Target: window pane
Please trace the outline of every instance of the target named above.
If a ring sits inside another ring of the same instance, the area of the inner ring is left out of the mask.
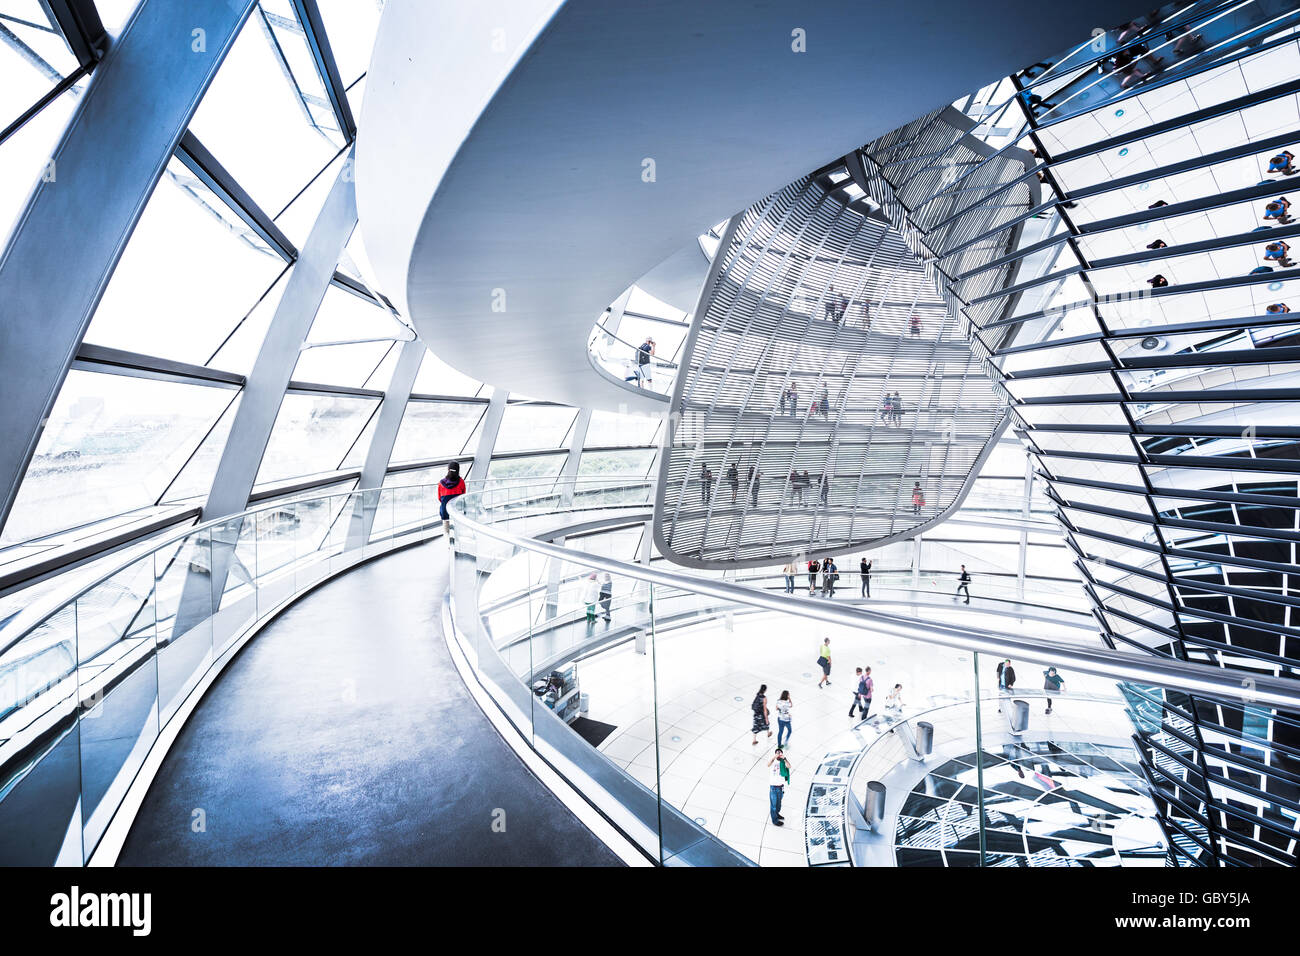
[[[55,404],[3,534],[2,543],[13,543],[154,504],[235,395],[233,390],[76,370],[70,372]]]
[[[258,485],[336,470],[354,440],[360,433],[378,402],[378,399],[327,395],[287,394],[284,399],[257,476]]]
[[[413,401],[408,403],[390,459],[390,464],[397,464],[463,455],[466,442],[485,412],[487,404],[459,404]]]
[[[446,364],[431,351],[427,351],[424,357],[413,387],[413,392],[417,394],[427,394],[478,397],[482,392],[481,383],[457,371]]]
[[[205,364],[237,325],[251,311],[285,268],[285,261],[275,253],[177,160],[172,159],[148,204],[111,279],[87,333],[88,342],[196,364]]]
[[[488,479],[494,479],[529,477],[556,477],[568,455],[561,453],[559,454],[532,456],[514,459],[491,461],[488,471]]]
[[[588,447],[637,446],[651,445],[655,440],[660,422],[658,418],[628,415],[593,410],[584,444]]]
[[[576,413],[576,409],[559,406],[518,404],[506,406],[493,453],[559,447],[564,441]]]
[[[308,110],[292,80],[286,74],[263,16],[256,9],[246,22],[190,124],[194,133],[269,215],[276,216],[309,180],[337,153],[344,143],[337,133],[313,127]]]

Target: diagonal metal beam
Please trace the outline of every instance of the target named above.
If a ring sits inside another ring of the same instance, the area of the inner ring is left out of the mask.
[[[305,36],[341,130],[349,142],[355,141],[356,125],[350,109],[345,87],[340,77],[316,0],[292,0],[293,7],[305,32]]]
[[[192,132],[186,130],[175,154],[181,162],[273,249],[290,262],[297,257],[297,249],[274,221],[250,196]]]
[[[167,0],[142,0],[128,26],[99,66],[0,258],[0,381],[5,382],[6,412],[0,423],[0,527],[7,519],[45,423],[104,290],[132,232],[200,100],[254,4],[252,0],[190,0],[182,5]],[[195,54],[191,32],[197,22],[205,24],[206,52]],[[15,318],[41,316],[39,323]]]

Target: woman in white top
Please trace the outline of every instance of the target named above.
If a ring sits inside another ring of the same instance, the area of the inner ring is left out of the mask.
[[[784,747],[791,735],[792,721],[791,723],[792,700],[789,690],[783,690],[777,703],[778,733],[778,748]]]
[[[581,599],[586,606],[586,620],[590,623],[596,622],[596,604],[599,597],[600,589],[597,573],[593,570],[583,583]]]
[[[900,712],[904,705],[901,695],[902,687],[901,683],[893,685],[894,687],[888,695],[885,702],[885,709]]]
[[[785,581],[785,593],[790,594],[794,594],[795,582],[795,577],[798,572],[795,562],[791,561],[784,566],[782,570]]]

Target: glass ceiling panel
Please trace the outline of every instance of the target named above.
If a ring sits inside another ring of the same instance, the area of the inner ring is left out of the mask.
[[[346,153],[332,156],[323,168],[311,170],[300,184],[287,208],[267,210],[276,223],[295,245],[300,248],[305,244],[310,232],[346,158]]]
[[[286,266],[273,283],[240,321],[233,331],[204,365],[245,375],[251,370],[288,280],[291,268]]]
[[[640,449],[636,450],[591,452],[583,452],[579,463],[578,476],[583,477],[604,475],[637,476],[643,477],[648,475],[657,455],[655,449]]]
[[[476,397],[485,394],[482,384],[448,366],[431,351],[426,351],[413,387],[413,392],[419,394],[431,394]]]
[[[563,444],[577,411],[570,407],[538,405],[514,404],[506,406],[493,452],[495,454],[526,450],[556,448]]]
[[[590,447],[639,446],[649,445],[653,443],[658,432],[660,419],[652,417],[620,414],[596,410],[592,412],[584,446]]]
[[[258,485],[286,480],[335,470],[365,425],[378,403],[378,399],[358,397],[290,393],[285,396],[257,476]]]
[[[54,175],[57,182],[57,167],[50,171],[47,167],[50,157],[70,118],[88,80],[83,78],[75,87],[50,103],[0,146],[0,249],[6,244],[15,221],[26,205],[36,184],[43,176]],[[0,84],[5,84],[10,71],[4,60],[5,53],[0,52]],[[19,108],[19,113],[31,104],[27,103]]]
[[[465,445],[487,409],[487,404],[461,404],[419,401],[410,401],[407,406],[390,458],[390,465],[457,457],[474,451]]]
[[[391,342],[371,342],[357,344],[306,348],[302,350],[292,376],[292,381],[355,387],[363,387],[393,346]]]
[[[138,5],[139,0],[95,0],[95,5],[104,26],[109,33],[115,35],[121,31]]]
[[[229,405],[216,424],[205,436],[198,448],[161,496],[161,503],[172,503],[195,499],[205,499],[211,488],[211,484],[242,397],[241,391],[234,401]]]
[[[277,215],[309,180],[345,145],[339,134],[315,128],[298,89],[281,60],[274,42],[267,35],[264,18],[254,13],[245,24],[191,122],[192,131],[269,215]]]
[[[519,478],[523,477],[540,478],[553,478],[559,475],[567,456],[563,453],[500,460],[496,458],[489,463],[488,479]]]
[[[144,212],[111,279],[86,335],[87,342],[203,365],[285,268],[285,261],[271,250],[181,163],[173,158]]]
[[[320,11],[343,84],[350,85],[367,70],[384,0],[317,0]]]
[[[26,474],[0,543],[9,544],[152,505],[236,395],[233,390],[103,373],[72,370],[67,377]]]
[[[0,56],[0,128],[4,128],[78,67],[78,63],[57,25],[37,0],[0,0]]]

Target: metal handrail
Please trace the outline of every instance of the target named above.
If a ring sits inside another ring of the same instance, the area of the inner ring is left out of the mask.
[[[465,511],[468,494],[451,503],[456,521],[487,537],[582,566],[604,570],[636,580],[705,594],[727,601],[784,613],[792,613],[831,624],[872,628],[898,637],[968,651],[998,654],[1032,661],[1049,666],[1067,666],[1076,671],[1109,679],[1147,683],[1190,693],[1238,699],[1289,709],[1300,709],[1300,681],[1257,675],[1241,677],[1216,667],[1154,656],[1142,657],[1099,647],[1094,649],[1065,645],[1039,638],[996,635],[979,629],[917,620],[860,607],[838,606],[808,598],[775,595],[752,588],[618,560],[539,541],[472,518]]]
[[[633,344],[607,329],[599,319],[592,327],[605,336],[629,347],[633,352],[631,358],[635,359],[635,354],[641,346]],[[651,355],[651,363],[665,368],[674,369],[680,368],[678,363]],[[593,342],[596,337],[593,335]]]

